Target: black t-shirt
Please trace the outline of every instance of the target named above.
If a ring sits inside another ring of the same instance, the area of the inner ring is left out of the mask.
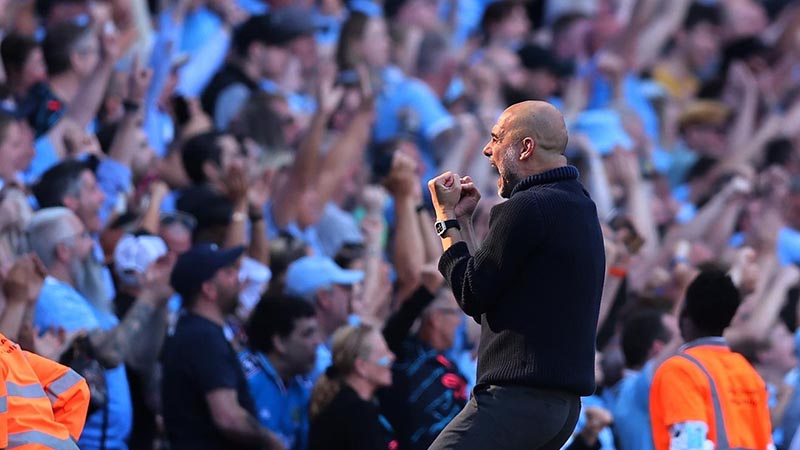
[[[353,389],[343,383],[341,390],[324,410],[310,422],[309,445],[307,450],[395,450],[398,445],[397,441],[392,440],[392,431],[387,421],[379,415],[378,407],[375,403],[362,400]]]
[[[250,448],[229,440],[218,431],[214,425],[206,399],[206,394],[220,388],[236,389],[239,403],[243,408],[255,416],[254,404],[236,354],[226,338],[222,327],[198,315],[185,313],[178,321],[174,335],[166,340],[163,355],[163,379],[162,390],[164,419],[172,450],[200,450],[207,449],[242,450]]]

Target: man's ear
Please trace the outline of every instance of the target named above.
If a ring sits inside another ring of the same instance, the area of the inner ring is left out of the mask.
[[[208,160],[203,163],[202,168],[203,173],[207,181],[217,181],[220,177],[220,168],[216,164],[209,160]]]
[[[331,306],[331,301],[328,295],[328,291],[324,289],[317,291],[315,300],[321,309],[325,310],[329,310]]]
[[[64,206],[74,212],[77,211],[79,205],[79,201],[77,197],[71,195],[67,195],[62,198],[62,202]]]
[[[200,291],[205,297],[210,298],[216,298],[217,289],[214,283],[210,281],[207,281],[202,283]]]
[[[286,347],[282,338],[276,334],[271,337],[273,348],[277,353],[281,353],[282,354],[286,352]]]
[[[522,146],[519,157],[519,160],[522,161],[526,160],[532,157],[535,149],[535,142],[533,138],[529,136],[530,137],[525,137],[522,141]]]
[[[63,263],[68,263],[70,258],[70,248],[66,244],[62,243],[57,243],[54,249],[55,256],[57,260]]]

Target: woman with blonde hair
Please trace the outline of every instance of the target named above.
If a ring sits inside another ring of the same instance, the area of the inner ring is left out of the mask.
[[[367,325],[341,327],[333,336],[332,354],[333,363],[318,380],[314,388],[310,403],[310,425],[309,450],[323,449],[332,450],[383,450],[396,448],[396,441],[391,440],[392,429],[380,415],[378,407],[374,399],[374,393],[378,388],[391,385],[392,379],[391,366],[395,358],[379,331]]]

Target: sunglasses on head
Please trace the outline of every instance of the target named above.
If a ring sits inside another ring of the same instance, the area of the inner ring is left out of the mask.
[[[179,212],[176,212],[168,214],[162,215],[160,222],[161,226],[169,226],[178,223],[182,225],[191,231],[195,229],[197,225],[196,219],[192,216],[188,214]]]

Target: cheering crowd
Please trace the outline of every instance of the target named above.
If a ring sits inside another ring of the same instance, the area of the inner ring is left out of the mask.
[[[563,114],[569,136],[565,154],[594,203],[601,223],[606,265],[596,334],[595,394],[582,397],[580,418],[566,449],[662,449],[672,423],[666,411],[692,385],[666,362],[692,339],[714,337],[744,358],[730,371],[756,369],[769,411],[744,425],[727,416],[714,430],[764,429],[778,450],[800,449],[800,373],[798,367],[800,323],[800,4],[787,0],[59,0],[0,0],[0,331],[3,345],[59,362],[84,378],[91,398],[83,431],[36,429],[14,419],[15,398],[33,394],[8,388],[8,414],[0,407],[0,431],[38,443],[70,435],[81,449],[426,449],[468,402],[475,383],[481,325],[466,314],[438,269],[443,252],[427,181],[445,170],[467,176],[483,197],[472,217],[477,247],[488,234],[498,191],[493,125],[508,106],[526,100],[546,100]],[[43,383],[48,396],[62,387]]]

